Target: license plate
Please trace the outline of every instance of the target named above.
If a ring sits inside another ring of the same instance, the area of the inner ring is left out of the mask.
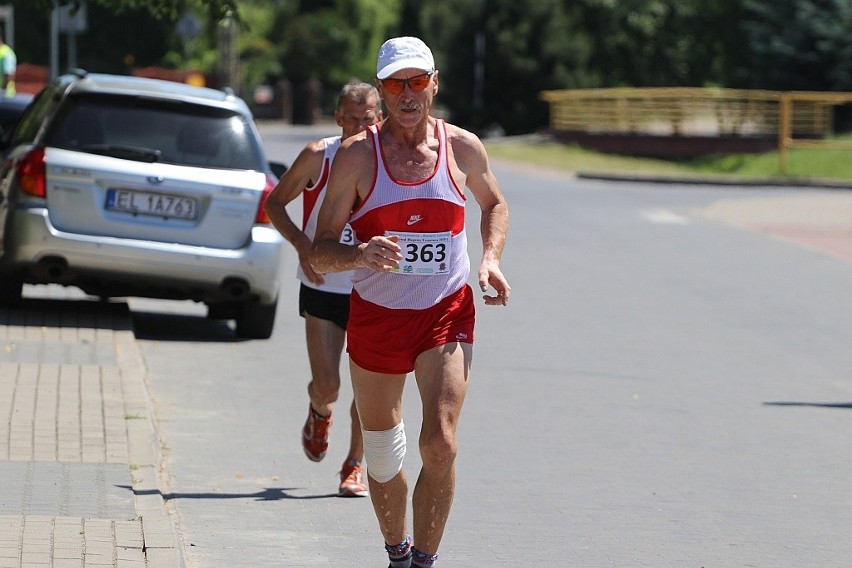
[[[106,209],[110,210],[136,214],[185,219],[195,219],[197,210],[197,199],[165,194],[123,189],[110,189],[107,193]]]

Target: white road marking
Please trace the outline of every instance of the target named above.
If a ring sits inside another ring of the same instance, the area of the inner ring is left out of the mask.
[[[642,217],[651,222],[663,224],[680,224],[682,225],[690,223],[690,219],[684,216],[676,214],[668,210],[662,209],[655,209],[651,210],[642,211]]]

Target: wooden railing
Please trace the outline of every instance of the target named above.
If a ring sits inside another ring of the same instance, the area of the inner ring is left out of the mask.
[[[780,172],[786,171],[787,152],[794,147],[823,147],[852,148],[852,143],[831,140],[835,106],[852,103],[852,92],[797,92],[704,88],[674,88],[616,88],[543,91],[539,96],[550,104],[550,128],[555,131],[581,132],[587,134],[642,134],[662,136],[777,137]]]

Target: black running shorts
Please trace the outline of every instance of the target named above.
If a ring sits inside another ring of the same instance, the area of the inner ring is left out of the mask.
[[[330,321],[345,330],[349,316],[349,309],[350,295],[327,292],[311,288],[302,283],[300,287],[299,298],[299,314],[303,317],[307,315]]]

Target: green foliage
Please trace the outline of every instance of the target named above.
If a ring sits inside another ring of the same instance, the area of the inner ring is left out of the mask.
[[[268,77],[285,79],[292,84],[296,104],[300,105],[302,96],[312,97],[317,84],[323,89],[321,104],[327,113],[333,109],[339,89],[354,76],[369,82],[375,74],[375,57],[379,46],[398,19],[398,0],[328,0],[324,2],[287,3],[275,7],[274,24],[264,35],[269,44],[276,46],[279,64],[277,68],[269,68]]]
[[[130,72],[131,68],[157,65],[166,53],[171,35],[172,24],[154,18],[147,10],[129,9],[116,13],[98,5],[88,6],[87,17],[91,33],[80,34],[77,39],[78,66],[91,71],[125,74]],[[140,41],[145,37],[148,41]]]
[[[133,66],[162,65],[181,69],[196,68],[212,74],[223,65],[221,22],[238,22],[237,47],[243,94],[260,84],[290,83],[295,105],[320,103],[325,114],[331,112],[339,87],[353,76],[369,81],[375,73],[375,59],[379,44],[393,35],[418,35],[433,49],[441,76],[438,103],[460,125],[480,132],[499,126],[510,134],[536,131],[546,125],[549,108],[537,95],[547,89],[621,86],[710,86],[797,90],[852,90],[852,0],[553,0],[205,0],[88,0],[89,30],[78,37],[80,64],[95,70],[126,72]],[[16,45],[19,61],[47,65],[49,16],[53,0],[4,0],[16,8]],[[201,36],[184,43],[175,31],[176,20],[191,8],[205,23]],[[59,0],[61,4],[73,4],[78,0]]]
[[[603,79],[600,86],[700,86],[724,84],[729,59],[735,54],[740,42],[738,34],[742,0],[681,0],[677,2],[658,0],[631,0],[623,2],[611,2],[604,0],[584,0],[584,15],[590,33],[595,40],[591,65],[603,73]]]
[[[852,90],[852,36],[848,33],[852,26],[852,0],[746,0],[746,16],[743,26],[748,48],[736,75],[736,82],[741,86],[786,90]]]
[[[239,35],[238,48],[240,59],[243,63],[243,83],[250,87],[273,82],[272,78],[282,75],[281,52],[280,47],[270,39],[274,31],[275,21],[275,8],[267,2],[250,2],[240,7],[243,27]]]
[[[543,0],[533,5],[522,6],[513,0],[494,0],[489,3],[489,12],[485,19],[486,40],[485,77],[486,101],[482,123],[497,122],[509,133],[527,132],[529,122],[543,124],[548,113],[546,104],[527,96],[527,92],[563,87],[585,87],[589,79],[582,70],[586,68],[585,58],[588,54],[585,32],[560,0]]]
[[[418,15],[404,21],[406,31],[422,36],[435,50],[442,81],[440,101],[450,107],[453,119],[479,130],[498,123],[508,133],[528,132],[545,124],[549,108],[537,98],[538,92],[548,89],[614,86],[687,86],[724,85],[728,69],[741,40],[737,36],[741,0],[681,0],[677,3],[666,0],[463,0],[459,1],[439,0],[424,6],[408,0],[404,12]],[[480,61],[474,51],[478,36],[484,39],[485,53]],[[477,85],[477,61],[484,65],[484,86]]]
[[[87,8],[87,30],[76,36],[78,59],[77,65],[92,71],[126,73],[132,68],[159,64],[176,38],[173,29],[173,23],[157,18],[147,9],[134,9],[126,6],[119,10],[105,7],[100,3],[90,3]],[[49,62],[50,44],[50,10],[43,8],[43,1],[16,0],[9,2],[15,9],[15,41],[14,46],[19,62],[47,66]],[[62,33],[58,47],[60,73],[67,69],[67,47],[66,36]]]
[[[157,19],[175,21],[186,10],[192,8],[208,14],[210,18],[216,21],[238,16],[238,0],[26,0],[22,2],[12,2],[12,4],[21,4],[28,3],[42,12],[49,12],[54,5],[79,7],[84,2],[91,6],[99,6],[116,14],[126,10],[131,11],[139,11],[144,10]]]
[[[352,52],[349,57],[350,67],[338,69],[334,81],[338,88],[354,76],[369,83],[376,74],[376,57],[379,46],[390,36],[400,20],[401,0],[337,0],[336,4],[352,34]]]
[[[299,15],[285,28],[281,38],[282,60],[285,74],[291,81],[302,83],[312,79],[328,78],[333,80],[335,74],[339,73],[341,69],[348,67],[354,46],[353,35],[341,16],[332,10],[328,9]]]
[[[415,9],[416,3],[407,0],[402,14],[417,14],[417,18],[404,16],[400,33],[418,35],[433,49],[440,74],[439,102],[450,108],[453,120],[477,131],[498,124],[508,133],[527,132],[530,124],[544,124],[548,107],[537,98],[539,90],[563,87],[591,86],[595,84],[594,73],[588,71],[586,64],[590,49],[590,42],[578,19],[575,4],[564,0],[539,0],[535,2],[519,2],[515,0],[438,0]]]

